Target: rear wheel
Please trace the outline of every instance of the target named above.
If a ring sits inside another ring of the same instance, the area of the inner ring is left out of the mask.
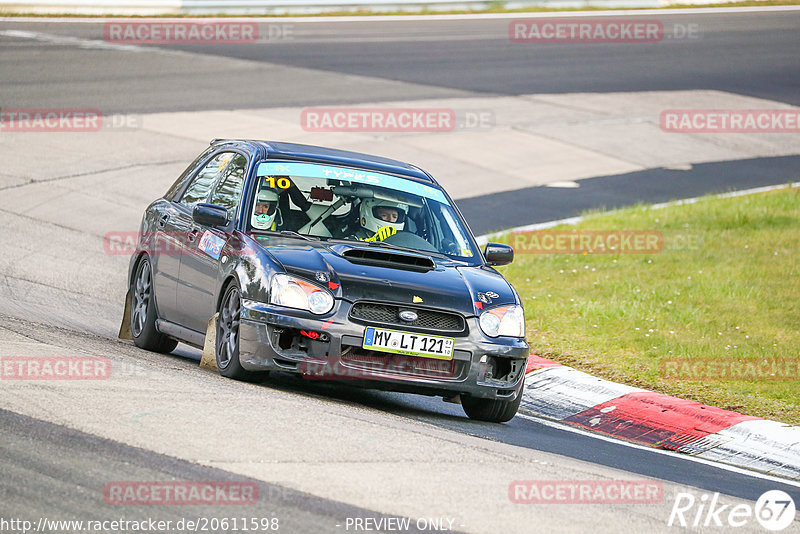
[[[168,353],[175,349],[178,342],[158,332],[155,324],[157,319],[155,293],[152,281],[152,268],[148,257],[143,257],[139,263],[131,287],[132,300],[131,305],[131,333],[136,346],[143,349],[157,352]]]
[[[239,332],[241,312],[241,301],[239,289],[234,282],[227,287],[217,319],[216,342],[216,358],[218,370],[222,376],[244,381],[255,381],[263,377],[265,373],[258,373],[246,370],[241,366],[239,358]]]
[[[522,397],[522,392],[520,391],[515,400],[490,399],[462,396],[461,401],[462,407],[467,416],[471,419],[490,422],[499,423],[510,421],[516,414],[520,405]]]

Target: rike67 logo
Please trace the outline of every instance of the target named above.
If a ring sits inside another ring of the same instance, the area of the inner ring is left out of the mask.
[[[690,493],[682,492],[677,494],[668,521],[668,526],[693,527],[721,527],[725,529],[735,528],[753,524],[753,519],[767,530],[776,532],[784,530],[794,522],[796,517],[796,510],[795,503],[790,495],[780,490],[770,490],[761,495],[753,507],[748,504],[739,504],[734,506],[720,503],[719,493],[714,493],[712,497],[707,494],[702,494],[699,499]]]

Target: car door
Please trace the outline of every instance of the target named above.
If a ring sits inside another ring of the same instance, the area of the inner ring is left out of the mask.
[[[179,212],[172,203],[163,203],[154,210],[152,216],[155,220],[155,230],[150,258],[153,266],[153,281],[159,317],[168,321],[176,321],[178,317],[176,296],[180,265],[180,257],[183,251],[186,228],[181,228]]]
[[[159,317],[171,322],[178,322],[177,298],[177,284],[180,266],[180,257],[183,253],[186,234],[189,228],[178,207],[177,201],[184,190],[194,183],[200,170],[204,168],[213,150],[207,149],[192,162],[165,195],[165,201],[154,203],[147,215],[149,228],[153,229],[152,241],[149,246],[150,256],[153,268],[153,283],[155,291]]]
[[[223,152],[213,157],[203,165],[186,187],[182,194],[177,196],[171,203],[169,213],[165,223],[169,230],[169,234],[172,238],[170,245],[170,265],[175,271],[175,283],[172,289],[173,300],[174,304],[173,311],[169,316],[161,313],[161,318],[186,326],[184,306],[178,297],[178,289],[181,283],[180,270],[183,257],[194,252],[196,247],[193,243],[197,238],[195,227],[192,217],[192,211],[195,204],[205,201],[221,171],[231,159],[234,153],[230,152]]]
[[[177,297],[181,324],[197,332],[205,332],[209,318],[214,314],[216,305],[215,297],[219,279],[221,251],[228,238],[230,228],[240,201],[248,162],[246,157],[237,153],[227,152],[220,155],[220,170],[204,202],[224,207],[228,210],[228,224],[226,228],[211,228],[191,221],[190,238],[186,244],[186,252],[181,257],[180,274],[177,287]]]

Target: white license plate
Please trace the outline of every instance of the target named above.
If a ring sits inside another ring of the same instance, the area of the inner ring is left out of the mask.
[[[414,356],[446,360],[451,360],[454,346],[454,339],[445,337],[425,335],[413,333],[367,327],[364,333],[363,348],[378,351]]]

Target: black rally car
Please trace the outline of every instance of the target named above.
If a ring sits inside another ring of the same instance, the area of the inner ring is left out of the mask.
[[[459,400],[469,418],[499,422],[511,420],[519,406],[528,352],[521,301],[512,286],[492,267],[512,262],[513,250],[506,245],[489,243],[482,252],[453,201],[429,174],[411,165],[379,157],[312,146],[247,140],[215,140],[184,172],[162,198],[152,202],[143,216],[137,248],[130,261],[127,318],[136,346],[169,353],[181,341],[202,348],[207,336],[214,338],[216,363],[221,375],[242,380],[256,379],[264,370],[297,373],[310,379],[339,380],[358,386],[431,395]]]

